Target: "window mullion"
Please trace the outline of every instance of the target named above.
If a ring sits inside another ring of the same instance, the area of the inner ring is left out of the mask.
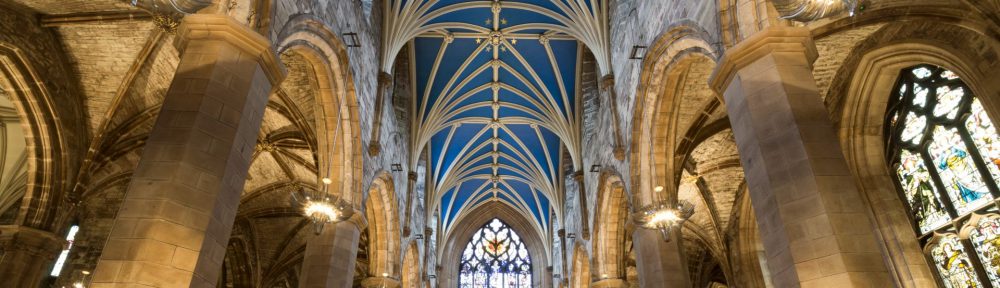
[[[938,174],[938,172],[934,165],[931,157],[927,151],[927,141],[920,146],[919,154],[924,161],[925,166],[929,168],[927,170],[938,190],[938,195],[942,197],[943,203],[949,215],[952,219],[956,219],[959,215],[957,210],[953,205],[953,200],[947,191],[946,187]]]
[[[964,247],[967,255],[971,262],[973,267],[976,274],[980,280],[980,283],[989,288],[993,288],[992,282],[990,278],[989,278],[978,254],[975,245],[968,239],[961,239],[960,237],[960,242]],[[974,223],[970,223],[970,225],[975,225]]]

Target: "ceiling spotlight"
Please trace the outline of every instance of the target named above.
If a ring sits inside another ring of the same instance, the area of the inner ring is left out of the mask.
[[[600,172],[600,170],[602,166],[598,164],[594,164],[596,165],[592,165],[590,169],[590,172]]]
[[[404,171],[403,170],[401,164],[397,163],[393,163],[395,164],[391,164],[391,171],[396,172]]]
[[[662,192],[664,189],[664,187],[662,186],[656,186],[654,189],[655,192]]]

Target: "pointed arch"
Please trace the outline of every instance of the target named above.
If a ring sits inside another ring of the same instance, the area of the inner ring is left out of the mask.
[[[455,224],[451,230],[446,232],[443,245],[438,246],[439,263],[459,263],[463,249],[472,238],[473,234],[491,220],[498,219],[509,225],[512,229],[518,233],[526,246],[532,260],[532,287],[549,287],[551,281],[550,277],[546,277],[545,268],[551,265],[549,259],[550,251],[546,237],[533,227],[534,220],[529,219],[523,213],[503,202],[491,201],[472,210],[470,214]],[[456,287],[458,283],[458,265],[442,265],[437,279],[439,287]]]
[[[653,203],[653,196],[649,193],[657,186],[664,186],[668,195],[676,195],[685,154],[676,151],[688,139],[682,138],[690,127],[681,123],[697,123],[696,115],[681,115],[699,109],[718,109],[719,104],[690,108],[683,105],[706,105],[702,103],[694,103],[685,94],[698,92],[686,90],[686,82],[701,80],[689,76],[694,66],[712,69],[718,56],[703,30],[691,26],[679,25],[660,35],[645,57],[640,78],[632,121],[633,125],[631,149],[631,185],[636,191],[636,202],[643,204]],[[702,90],[711,91],[707,85],[707,77]]]
[[[848,166],[855,176],[872,218],[879,227],[880,248],[886,256],[886,261],[895,267],[893,276],[899,281],[913,285],[933,285],[937,281],[932,274],[927,258],[922,257],[922,249],[902,198],[897,191],[887,162],[884,130],[888,103],[900,71],[904,68],[920,64],[936,65],[955,72],[981,100],[991,118],[1000,116],[995,96],[1000,94],[1000,85],[987,79],[995,78],[992,74],[997,68],[996,64],[983,66],[985,55],[996,55],[1000,47],[995,39],[986,39],[963,27],[942,24],[934,26],[948,33],[928,33],[914,31],[908,26],[921,27],[925,26],[911,24],[889,24],[855,47],[851,54],[860,56],[845,60],[832,84],[827,97],[834,119],[839,119],[838,132]],[[946,34],[958,36],[948,38],[982,44],[975,50],[953,46],[957,44],[933,37]],[[926,39],[908,38],[914,33],[918,33]]]
[[[369,240],[369,267],[370,275],[388,275],[388,277],[398,279],[400,272],[401,228],[393,180],[390,174],[383,171],[376,176],[370,186],[367,200],[365,202],[364,213],[368,224]]]
[[[590,258],[588,252],[583,245],[575,245],[573,256],[572,281],[570,287],[573,288],[585,288],[590,287],[590,285],[593,280],[590,269]]]
[[[27,146],[27,170],[26,189],[17,218],[18,224],[47,230],[59,226],[57,213],[64,202],[64,187],[68,182],[67,161],[71,161],[68,155],[65,133],[70,132],[60,121],[69,121],[82,118],[71,115],[62,115],[55,106],[55,100],[38,71],[33,67],[24,51],[14,46],[0,42],[0,91],[6,94],[17,109],[23,128]]]
[[[362,147],[360,139],[359,105],[346,49],[340,38],[318,19],[310,15],[299,15],[289,20],[278,34],[278,51],[282,52],[290,50],[302,55],[312,64],[318,85],[315,99],[318,109],[313,126],[316,131],[316,156],[321,177],[328,177],[334,180],[333,187],[339,187],[334,191],[345,191],[343,197],[358,207],[362,205]]]
[[[402,262],[401,288],[416,288],[420,287],[421,280],[422,268],[417,242],[414,240],[408,245],[404,254]]]
[[[594,215],[597,216],[593,225],[594,236],[591,249],[594,255],[594,260],[592,272],[595,279],[617,279],[624,280],[626,276],[625,260],[627,251],[625,245],[630,235],[627,235],[627,230],[630,207],[630,202],[625,190],[624,183],[617,173],[606,171],[602,173],[598,189],[597,208]]]

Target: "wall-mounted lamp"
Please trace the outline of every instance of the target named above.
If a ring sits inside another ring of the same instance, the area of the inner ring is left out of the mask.
[[[592,165],[590,169],[590,172],[600,172],[600,170],[602,166],[598,164],[594,164],[596,165]]]
[[[576,236],[575,233],[568,233],[568,235],[566,237],[569,239],[575,239]]]
[[[354,48],[357,47],[361,47],[360,41],[356,32],[349,32],[348,33],[344,33],[343,36],[345,41],[346,47]]]
[[[423,234],[416,234],[415,237],[416,240],[422,240],[423,238]]]
[[[647,51],[647,46],[644,46],[636,45],[632,47],[632,49],[629,60],[630,59],[642,59],[644,58]]]
[[[403,171],[401,164],[397,163],[393,163],[395,164],[391,164],[391,171],[394,172],[398,172]]]

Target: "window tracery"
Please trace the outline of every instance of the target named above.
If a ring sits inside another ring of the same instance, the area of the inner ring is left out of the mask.
[[[995,127],[979,101],[958,75],[943,68],[929,65],[920,65],[902,70],[888,109],[886,135],[890,168],[895,174],[895,182],[907,204],[915,226],[944,287],[982,287],[985,281],[1000,287],[1000,220],[994,200],[1000,193],[997,184],[1000,180],[1000,141]]]
[[[512,287],[523,288],[532,287],[532,262],[526,246],[521,239],[519,235],[506,224],[498,219],[493,219],[476,232],[463,251],[459,269],[460,278],[459,287],[463,288],[500,287],[507,288]]]

